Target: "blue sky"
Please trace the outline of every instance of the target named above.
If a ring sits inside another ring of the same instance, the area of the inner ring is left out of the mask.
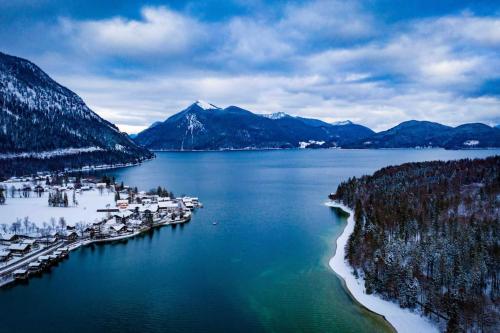
[[[380,131],[408,119],[430,120],[452,125],[470,122],[500,123],[500,3],[493,1],[335,1],[184,1],[128,1],[28,0],[0,1],[0,51],[32,60],[56,80],[79,94],[93,110],[128,132],[137,132],[158,120],[164,120],[199,98],[220,106],[237,105],[258,113],[284,112],[331,121],[350,119]]]

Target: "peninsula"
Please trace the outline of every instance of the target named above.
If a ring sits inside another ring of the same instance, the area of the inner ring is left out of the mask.
[[[382,314],[393,324],[400,324],[401,317],[391,320],[392,311],[387,308],[395,305],[413,312],[407,312],[408,316],[419,314],[432,320],[444,331],[495,331],[499,326],[497,308],[499,293],[498,243],[500,195],[500,155],[484,159],[411,163],[383,168],[372,175],[354,178],[342,183],[330,197],[333,206],[339,207],[350,213],[347,227],[340,239],[337,251],[344,258],[335,257],[331,263],[335,271],[346,279],[348,287],[355,298],[366,305],[367,295],[373,295],[393,303],[381,308],[367,306],[372,310]]]

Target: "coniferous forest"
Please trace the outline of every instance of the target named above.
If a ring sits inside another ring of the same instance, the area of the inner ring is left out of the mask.
[[[446,323],[445,330],[451,332],[471,331],[488,332],[499,331],[500,325],[499,293],[500,289],[500,156],[484,159],[411,163],[383,168],[372,175],[349,179],[341,184],[331,199],[339,201],[354,209],[355,228],[346,246],[346,256],[356,276],[364,276],[366,293],[376,293],[384,298],[396,301],[401,307],[417,309],[429,317]]]

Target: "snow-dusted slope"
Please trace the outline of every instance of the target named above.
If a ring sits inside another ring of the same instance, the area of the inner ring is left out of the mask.
[[[264,114],[260,115],[262,116],[269,119],[275,120],[284,118],[289,116],[289,115],[283,112],[275,112],[277,113],[268,114]]]
[[[220,108],[210,103],[200,100],[196,101],[195,104],[199,107],[204,110],[219,110]]]
[[[172,116],[162,123],[151,127],[138,134],[133,140],[150,149],[161,150],[205,150],[238,149],[287,148],[301,147],[301,142],[324,142],[320,145],[314,143],[307,147],[337,147],[341,142],[371,135],[373,132],[367,128],[359,125],[352,124],[348,126],[335,126],[319,120],[291,116],[283,112],[268,114],[256,114],[235,106],[230,106],[224,109],[219,108],[212,104],[200,101],[196,101],[186,109]]]
[[[37,154],[41,154],[45,157],[50,156],[50,152],[58,152],[53,156],[64,156],[85,153],[101,154],[108,152],[123,156],[123,161],[131,161],[149,156],[149,152],[139,147],[126,135],[120,132],[116,126],[103,119],[89,109],[82,99],[73,92],[54,81],[36,65],[27,60],[0,53],[0,155],[3,159],[12,158],[37,158]],[[64,150],[64,154],[59,153]]]

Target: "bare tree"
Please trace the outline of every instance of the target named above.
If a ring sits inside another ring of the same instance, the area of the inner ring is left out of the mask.
[[[26,233],[28,233],[28,229],[30,225],[29,217],[28,216],[24,217],[23,223],[25,232]]]
[[[59,222],[59,226],[61,230],[65,230],[66,229],[66,225],[67,225],[65,220],[64,217],[60,217]]]
[[[56,219],[53,217],[50,218],[50,223],[52,227],[52,229],[55,229],[56,223]]]
[[[76,229],[77,229],[80,236],[81,237],[83,237],[85,229],[86,229],[86,225],[82,222],[78,222],[77,224],[76,222]]]
[[[21,219],[17,218],[16,220],[17,221],[13,223],[12,226],[11,230],[16,234],[19,232],[20,232],[21,228]]]

